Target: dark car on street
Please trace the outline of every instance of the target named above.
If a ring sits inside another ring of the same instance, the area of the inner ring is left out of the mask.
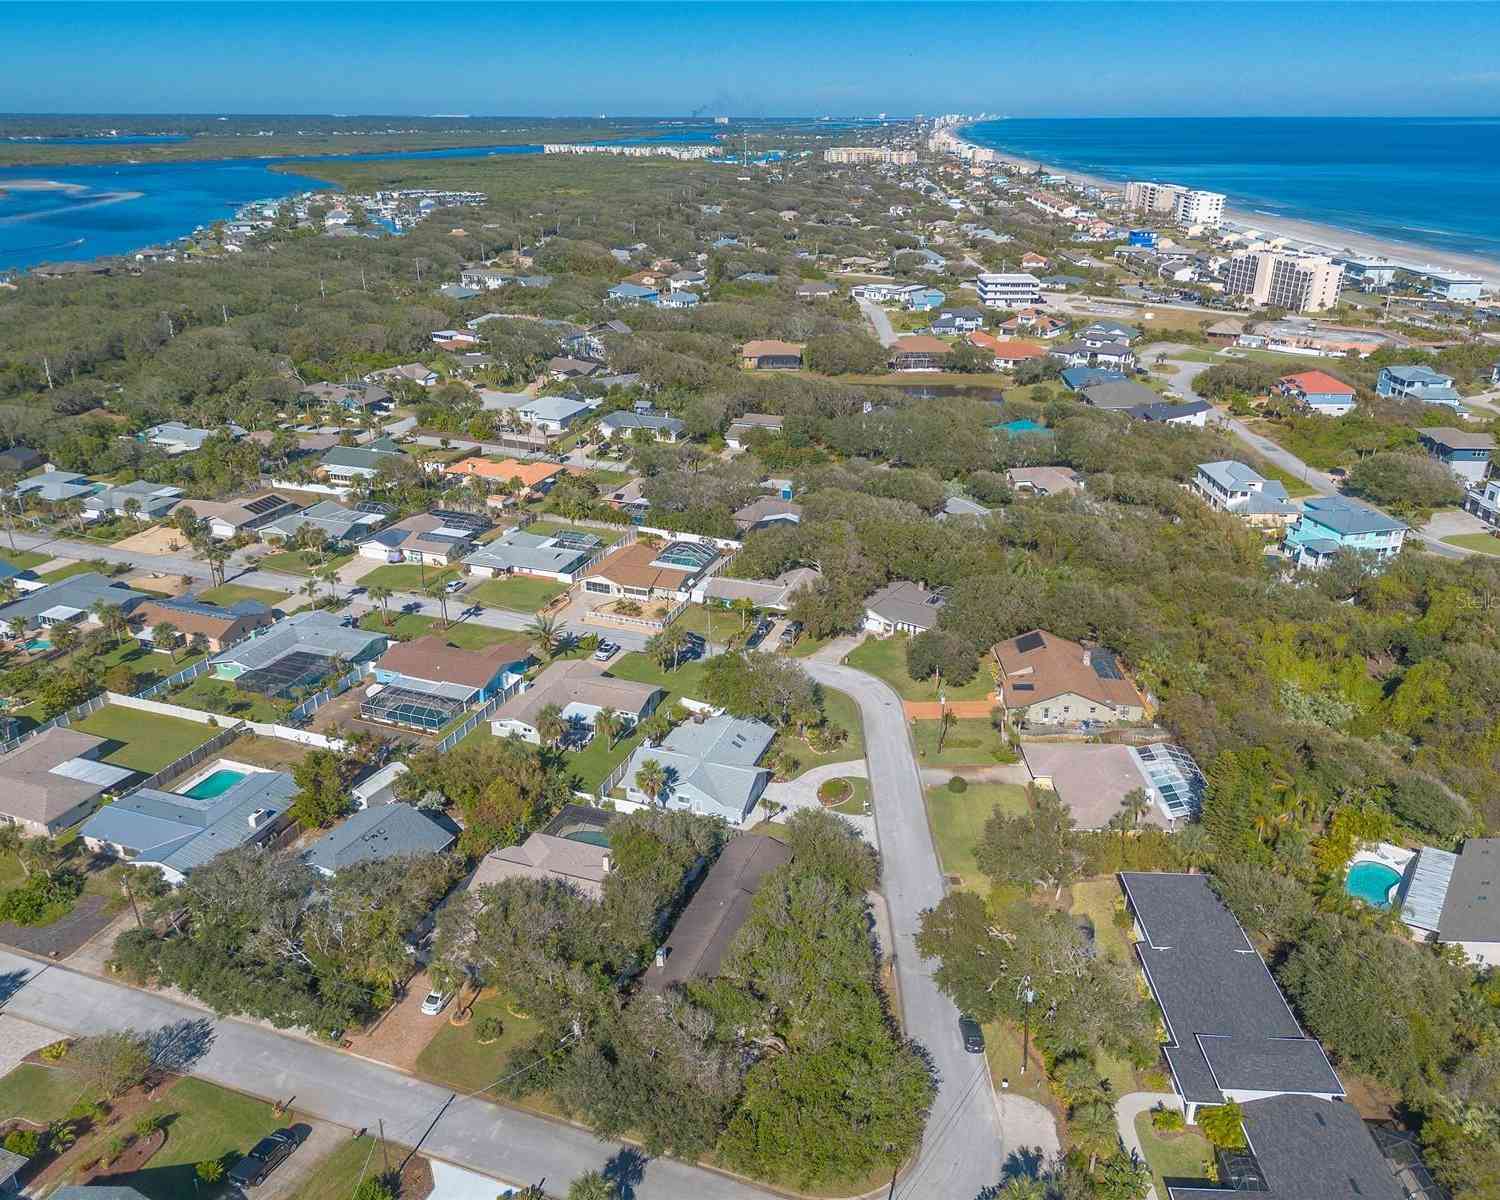
[[[294,1128],[287,1128],[275,1132],[261,1139],[252,1149],[229,1168],[227,1176],[230,1183],[241,1188],[257,1187],[282,1163],[287,1159],[302,1139]]]
[[[961,1015],[959,1019],[959,1028],[965,1051],[974,1054],[982,1054],[985,1049],[985,1043],[981,1027],[975,1019],[967,1015]]]

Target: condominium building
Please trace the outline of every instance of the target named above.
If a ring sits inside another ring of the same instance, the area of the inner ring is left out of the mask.
[[[1169,215],[1179,225],[1218,225],[1222,219],[1225,196],[1215,192],[1191,189],[1175,184],[1165,184],[1146,181],[1134,181],[1127,184],[1124,195],[1124,202],[1126,210]]]
[[[913,150],[904,150],[885,147],[852,146],[848,147],[832,147],[825,150],[825,162],[843,164],[869,164],[914,165],[917,161],[917,153]]]
[[[1238,252],[1226,261],[1224,269],[1225,290],[1228,294],[1244,296],[1256,304],[1282,308],[1291,312],[1322,311],[1333,307],[1337,302],[1343,268],[1332,263],[1327,257],[1266,250]]]
[[[1018,310],[1040,302],[1040,280],[1030,273],[980,273],[977,278],[977,285],[980,301],[985,306],[999,309]]]

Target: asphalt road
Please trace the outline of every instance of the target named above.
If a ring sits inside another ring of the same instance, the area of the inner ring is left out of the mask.
[[[860,298],[856,303],[871,324],[876,335],[883,346],[888,347],[895,343],[897,336],[886,312],[873,302]]]
[[[189,1067],[195,1076],[268,1099],[290,1099],[299,1112],[354,1129],[375,1128],[382,1119],[389,1139],[447,1160],[514,1184],[545,1182],[549,1194],[564,1194],[569,1181],[586,1171],[599,1169],[626,1147],[599,1141],[588,1131],[472,1097],[466,1097],[373,1062],[231,1019],[223,1019],[165,998],[0,950],[0,999],[5,1013],[64,1034],[84,1035],[122,1028],[155,1031],[165,1026],[201,1024],[209,1048]],[[635,1194],[645,1200],[758,1200],[772,1194],[750,1183],[666,1158],[649,1162]]]
[[[897,1198],[941,1197],[966,1200],[998,1185],[1008,1160],[1038,1146],[1047,1154],[1057,1148],[1057,1133],[1050,1114],[1041,1106],[1015,1095],[1006,1096],[1003,1128],[984,1057],[965,1053],[957,1029],[958,1013],[953,1003],[936,988],[930,963],[919,956],[914,941],[921,912],[940,903],[946,892],[929,828],[917,766],[901,701],[885,683],[854,669],[810,658],[805,665],[817,681],[853,696],[861,707],[876,827],[883,865],[882,887],[893,923],[895,966],[907,1033],[926,1048],[941,1080],[919,1160],[895,1188]]]

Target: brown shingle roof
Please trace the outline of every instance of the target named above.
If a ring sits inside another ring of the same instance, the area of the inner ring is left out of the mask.
[[[572,702],[603,707],[634,715],[640,713],[659,689],[652,685],[617,678],[606,674],[603,666],[588,659],[554,662],[540,673],[531,686],[509,699],[494,712],[492,720],[515,720],[534,726],[541,710],[549,704],[556,704],[561,708]]]
[[[804,348],[802,344],[793,343],[771,339],[748,340],[741,349],[741,358],[755,358],[767,356],[801,356]]]
[[[1142,707],[1142,699],[1129,680],[1100,675],[1094,655],[1106,652],[1085,649],[1083,645],[1040,630],[1035,630],[998,644],[993,650],[1003,672],[1007,707],[1027,705],[1070,693],[1101,703],[1120,706]],[[1032,686],[1019,692],[1014,685],[1018,682]]]
[[[584,576],[605,578],[620,586],[669,590],[678,590],[684,582],[694,576],[694,572],[651,565],[662,548],[638,540],[628,547],[608,555],[594,566],[584,572]]]
[[[479,650],[465,650],[445,641],[440,635],[432,634],[406,642],[393,644],[377,662],[379,668],[419,679],[479,688],[487,685],[504,665],[526,660],[530,653],[529,643],[520,640],[502,643]]]
[[[105,788],[100,784],[52,772],[54,768],[72,759],[82,757],[103,744],[103,739],[64,727],[53,727],[32,738],[16,749],[0,757],[0,778],[3,782],[3,794],[0,798],[0,812],[20,820],[49,824],[85,801],[99,795]]]

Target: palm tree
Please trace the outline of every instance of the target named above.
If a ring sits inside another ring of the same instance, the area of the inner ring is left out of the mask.
[[[561,623],[556,616],[545,613],[538,613],[523,631],[537,647],[542,656],[549,662],[554,656],[561,637]]]
[[[79,629],[70,622],[62,621],[49,627],[48,637],[53,648],[61,654],[65,655],[77,647],[80,637]]]
[[[665,715],[659,712],[653,714],[641,722],[641,729],[645,740],[653,744],[660,744],[671,730],[671,723]]]
[[[1122,810],[1118,815],[1121,840],[1122,864],[1126,834],[1136,829],[1140,819],[1152,806],[1143,788],[1137,787],[1126,794],[1121,800]]]
[[[1211,836],[1201,825],[1194,823],[1186,826],[1174,839],[1178,855],[1190,873],[1199,871],[1213,861],[1215,854]]]
[[[174,665],[176,661],[178,630],[176,626],[169,622],[163,621],[154,626],[151,631],[151,638],[153,645],[159,649],[165,647],[169,654]]]
[[[331,599],[337,599],[337,589],[338,575],[336,569],[326,568],[317,574],[318,580],[327,587]]]
[[[1043,1180],[1033,1175],[1017,1175],[1008,1180],[1000,1190],[999,1200],[1047,1200],[1048,1190]]]
[[[536,723],[537,732],[544,745],[552,746],[560,742],[566,732],[567,727],[562,715],[562,709],[555,703],[548,703],[539,713]]]
[[[367,595],[381,606],[383,624],[390,626],[390,620],[388,610],[388,602],[395,594],[394,589],[385,585],[375,584],[367,588]]]
[[[448,629],[450,622],[447,607],[447,593],[445,585],[440,581],[436,580],[424,588],[422,594],[428,598],[437,601],[441,611],[443,627]]]
[[[593,725],[595,734],[605,737],[608,748],[612,749],[615,743],[615,739],[624,726],[620,714],[607,707],[602,709],[596,714]]]
[[[310,602],[315,602],[320,589],[320,582],[315,578],[308,578],[304,583],[299,590],[301,594],[307,596]]]
[[[26,840],[20,851],[20,860],[25,870],[29,863],[30,870],[25,871],[29,875],[33,869],[49,879],[63,863],[63,853],[60,847],[48,836],[39,836]]]
[[[25,618],[17,616],[7,620],[6,625],[7,631],[12,641],[20,643],[26,636],[26,623]]]
[[[676,626],[669,626],[648,641],[646,650],[664,670],[675,670],[679,664],[681,653],[686,644],[687,635],[684,630]]]
[[[941,753],[948,734],[958,722],[958,718],[955,712],[950,708],[943,707],[939,720],[937,747],[937,752]]]
[[[589,1171],[573,1180],[568,1189],[567,1200],[618,1200],[619,1194],[617,1186],[598,1171]]]
[[[661,763],[654,759],[647,759],[639,767],[634,778],[634,782],[637,789],[654,801],[658,798],[666,783],[666,773]]]
[[[1113,1107],[1104,1099],[1077,1105],[1070,1113],[1068,1129],[1071,1140],[1080,1149],[1089,1154],[1089,1174],[1093,1174],[1099,1158],[1114,1153],[1120,1143]]]

